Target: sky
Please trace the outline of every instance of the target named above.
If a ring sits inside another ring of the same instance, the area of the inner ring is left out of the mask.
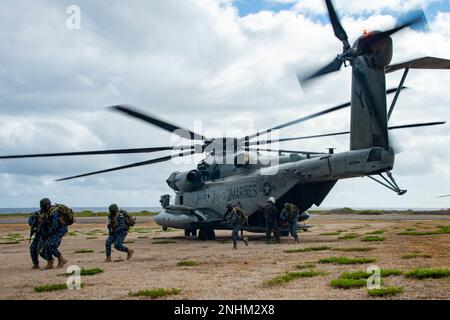
[[[4,0],[0,17],[0,154],[13,154],[59,152],[172,145],[171,134],[106,109],[111,105],[128,104],[187,128],[202,130],[208,136],[243,135],[263,129],[348,101],[350,97],[350,67],[323,78],[304,91],[296,81],[296,72],[306,72],[327,63],[342,50],[341,43],[335,38],[327,17],[324,2],[316,0],[238,0],[96,1]],[[63,182],[53,181],[58,178],[145,160],[165,155],[166,153],[134,155],[117,155],[44,159],[0,160],[0,207],[34,207],[42,197],[73,206],[106,206],[114,201],[122,206],[158,206],[160,195],[172,192],[165,182],[171,172],[192,169],[201,158],[188,158],[189,163],[177,164],[170,162]],[[392,132],[391,137],[398,151],[393,173],[399,185],[409,192],[400,197],[365,177],[339,181],[322,205],[326,207],[366,207],[439,208],[450,207],[449,198],[436,198],[450,192],[450,133],[448,125]],[[428,17],[428,30],[406,30],[393,36],[394,44],[393,63],[425,56],[450,58],[450,6],[448,1],[418,0],[334,0],[335,4],[349,37],[354,41],[366,30],[391,28],[409,12],[421,6]],[[405,84],[410,88],[402,93],[389,125],[429,121],[449,120],[450,100],[449,94],[450,72],[437,70],[412,70]],[[349,129],[349,110],[343,110],[279,132],[281,137],[317,134]],[[349,149],[348,135],[282,144],[287,149],[324,151],[334,146],[339,153]],[[73,11],[68,10],[69,5],[77,5],[81,12],[79,28],[74,28]],[[387,76],[387,87],[395,87],[400,79],[401,71]]]

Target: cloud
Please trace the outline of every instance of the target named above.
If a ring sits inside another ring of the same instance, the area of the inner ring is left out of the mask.
[[[350,95],[350,67],[324,78],[305,92],[297,85],[295,70],[308,70],[330,61],[343,48],[334,36],[330,25],[311,16],[308,11],[325,13],[322,1],[300,1],[293,9],[277,12],[263,11],[240,17],[234,2],[209,0],[163,1],[109,1],[107,2],[78,1],[82,14],[81,30],[67,30],[66,25],[68,1],[10,2],[0,13],[0,58],[3,63],[0,73],[0,147],[2,154],[159,146],[171,144],[170,134],[108,110],[107,106],[126,103],[188,128],[193,128],[196,121],[200,121],[207,135],[220,136],[230,132],[239,136],[276,125],[347,101]],[[3,206],[32,206],[44,195],[75,205],[96,206],[118,201],[124,206],[158,206],[159,195],[171,191],[164,182],[172,171],[193,168],[195,164],[174,167],[171,162],[55,184],[52,179],[158,157],[164,153],[138,155],[97,156],[81,158],[33,159],[15,161],[0,161],[0,201]],[[442,128],[414,129],[395,134],[405,151],[398,156],[395,171],[400,183],[405,181],[417,191],[429,195],[435,188],[430,177],[437,177],[443,188],[450,187],[445,162],[450,156],[447,149],[449,134],[447,126]],[[402,93],[391,123],[400,124],[418,121],[446,119],[450,99],[447,92],[450,74],[443,71],[420,71],[412,70],[407,82],[411,89]],[[430,33],[407,30],[394,36],[395,50],[394,61],[401,61],[426,55],[448,57],[450,27],[447,13],[439,13],[430,24]],[[387,28],[395,24],[396,16],[376,8],[406,10],[418,1],[396,3],[381,1],[359,2],[335,1],[350,37],[355,40],[364,28]],[[386,196],[386,205],[405,206],[412,198],[398,198],[363,178],[338,183],[335,196],[333,191],[323,205],[366,203],[368,207],[380,203],[370,195],[374,191]],[[348,130],[349,126],[349,109],[281,131],[283,137]],[[343,136],[284,144],[285,148],[324,151],[328,147],[338,147],[338,152],[348,150],[348,137]],[[401,76],[400,72],[388,76],[388,87],[396,86]],[[351,14],[363,10],[375,13],[370,19]],[[434,199],[428,198],[423,201],[424,206],[438,205]],[[420,1],[425,7],[429,1]]]

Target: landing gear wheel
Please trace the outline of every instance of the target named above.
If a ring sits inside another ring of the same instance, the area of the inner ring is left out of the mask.
[[[215,232],[213,227],[207,226],[208,227],[204,227],[200,228],[198,238],[203,241],[210,240],[215,240]]]

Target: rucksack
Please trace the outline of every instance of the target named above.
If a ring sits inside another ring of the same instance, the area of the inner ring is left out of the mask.
[[[124,215],[125,221],[126,226],[129,228],[135,225],[136,219],[136,218],[131,216],[127,211],[123,210],[122,211],[121,211],[123,215]]]
[[[75,221],[73,210],[64,205],[60,204],[55,204],[54,208],[52,208],[51,212],[52,214],[56,212],[57,210],[60,214],[60,218],[62,219],[61,223],[62,222],[67,225],[72,225]]]

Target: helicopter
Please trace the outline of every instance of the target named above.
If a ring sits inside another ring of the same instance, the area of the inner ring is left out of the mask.
[[[169,194],[161,196],[162,211],[155,217],[155,222],[165,229],[170,227],[184,230],[186,236],[197,236],[202,240],[215,240],[215,230],[231,229],[223,220],[226,204],[231,202],[243,208],[249,215],[248,224],[243,229],[252,232],[265,232],[264,205],[269,197],[275,197],[278,210],[287,202],[295,204],[301,212],[299,220],[304,221],[309,217],[308,211],[314,204],[319,207],[339,180],[365,176],[401,196],[408,191],[400,188],[393,176],[395,149],[390,143],[389,132],[393,130],[441,125],[446,122],[440,121],[389,126],[388,122],[391,117],[410,69],[450,69],[450,60],[431,57],[425,57],[391,65],[393,50],[392,35],[406,28],[426,23],[422,13],[389,30],[366,32],[351,45],[331,0],[325,0],[327,11],[336,37],[342,42],[343,51],[328,64],[315,72],[305,76],[296,74],[302,87],[315,79],[340,70],[343,66],[352,68],[351,101],[242,137],[220,137],[212,138],[171,123],[127,105],[111,106],[111,110],[152,125],[190,141],[192,143],[169,146],[57,153],[0,156],[0,160],[23,158],[102,155],[109,154],[131,154],[170,151],[170,155],[107,169],[80,174],[56,180],[63,181],[159,163],[196,154],[206,155],[192,170],[171,173],[165,182],[176,193],[173,203]],[[281,129],[302,123],[350,107],[350,131],[286,138],[271,138],[271,134]],[[269,146],[277,143],[334,136],[350,135],[350,151],[335,153],[332,147],[327,153],[301,150],[290,150]],[[386,90],[386,75],[403,69],[403,75],[397,88]],[[387,97],[395,94],[388,110]],[[276,153],[276,156],[264,156],[261,152]],[[299,225],[305,231],[311,226]],[[287,229],[281,229],[281,234],[286,234]]]

